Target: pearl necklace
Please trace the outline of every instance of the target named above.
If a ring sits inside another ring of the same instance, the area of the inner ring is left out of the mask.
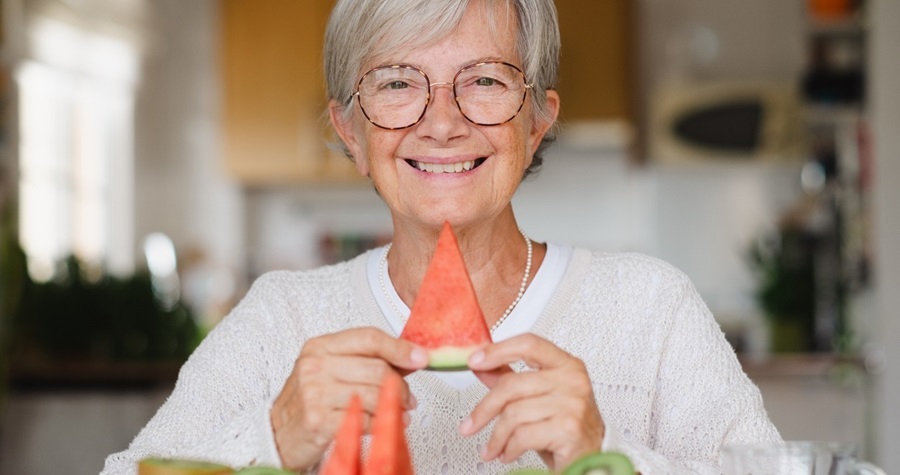
[[[519,231],[525,240],[527,248],[527,254],[525,270],[519,290],[514,300],[505,310],[500,319],[491,326],[490,331],[492,333],[506,320],[524,295],[530,275],[533,259],[533,248],[532,241],[520,228]],[[405,320],[402,313],[396,305],[392,296],[388,291],[385,277],[386,271],[385,271],[388,254],[393,244],[389,243],[385,248],[381,259],[379,263],[379,281],[383,294],[395,313],[401,320]]]

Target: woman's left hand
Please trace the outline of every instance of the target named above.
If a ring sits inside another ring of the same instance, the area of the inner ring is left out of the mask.
[[[581,456],[600,449],[605,430],[604,421],[596,404],[590,380],[583,362],[567,353],[545,339],[532,334],[523,334],[486,347],[469,358],[469,367],[491,390],[475,408],[468,419],[461,424],[460,433],[465,436],[478,432],[494,418],[499,417],[482,455],[485,460],[499,459],[504,462],[511,462],[528,450],[537,450],[551,470],[564,467]],[[515,373],[507,365],[521,360],[536,371]]]

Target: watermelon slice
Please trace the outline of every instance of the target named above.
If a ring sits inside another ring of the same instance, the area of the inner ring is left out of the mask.
[[[445,222],[439,237],[436,249],[430,261],[407,322],[400,337],[424,347],[429,353],[428,369],[450,371],[466,369],[468,357],[476,350],[491,342],[491,336],[478,301],[455,236],[449,223]]]
[[[383,379],[372,427],[372,443],[370,449],[370,454],[363,469],[363,475],[414,475],[413,469],[404,431],[402,402],[401,397],[401,377],[395,373],[387,373]]]
[[[332,451],[328,459],[319,473],[323,475],[359,475],[361,470],[360,457],[361,439],[363,432],[363,413],[361,400],[358,394],[354,394],[344,414],[343,420],[337,433]]]

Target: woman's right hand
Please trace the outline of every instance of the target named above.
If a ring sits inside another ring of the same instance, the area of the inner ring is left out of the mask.
[[[299,471],[307,470],[320,460],[342,421],[344,411],[354,393],[358,393],[363,404],[365,427],[368,432],[370,417],[375,410],[380,385],[386,372],[396,372],[402,376],[427,365],[427,353],[421,348],[407,341],[395,338],[376,328],[355,328],[311,339],[304,345],[290,375],[272,408],[270,414],[275,440],[283,465],[287,468]],[[407,410],[415,408],[415,401],[404,382],[405,403]]]

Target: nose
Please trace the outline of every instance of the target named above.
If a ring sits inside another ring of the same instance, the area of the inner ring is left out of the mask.
[[[447,82],[436,82],[430,84],[431,92],[426,111],[421,121],[415,130],[420,136],[434,139],[440,142],[445,142],[457,137],[465,135],[468,131],[468,121],[463,115],[457,104],[453,90],[453,83]]]

